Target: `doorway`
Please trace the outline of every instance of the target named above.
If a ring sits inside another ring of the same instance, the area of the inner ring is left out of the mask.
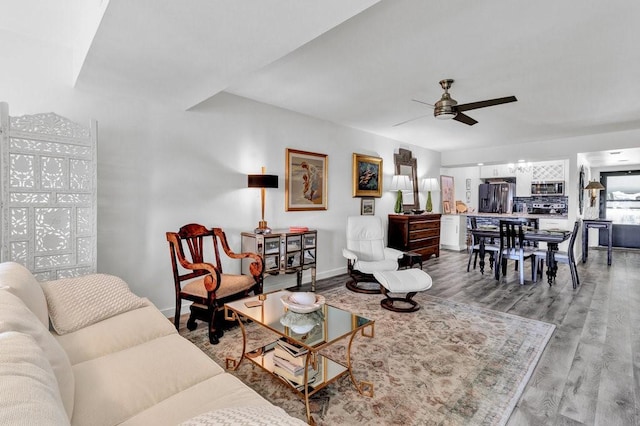
[[[599,208],[601,217],[613,221],[613,239],[612,243],[613,247],[640,248],[640,170],[631,170],[629,171],[601,172],[600,177],[601,182],[605,188],[606,196],[600,198]],[[605,246],[608,242],[608,236],[606,232],[599,231],[599,244]]]

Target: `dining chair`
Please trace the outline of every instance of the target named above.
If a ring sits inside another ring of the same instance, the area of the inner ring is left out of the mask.
[[[472,258],[473,258],[473,266],[475,270],[476,268],[478,256],[480,252],[480,237],[475,237],[472,232],[471,237],[471,244],[469,247],[469,257],[467,267],[467,272],[469,272]],[[490,268],[493,269],[495,261],[498,257],[497,254],[500,249],[499,245],[492,242],[487,243],[485,240],[484,248],[486,253],[489,253],[489,258]],[[477,229],[477,217],[468,217],[468,227],[472,230]]]
[[[504,220],[500,220],[500,240],[499,263],[502,268],[502,274],[506,276],[507,266],[507,259],[516,260],[516,268],[519,273],[519,281],[522,286],[524,283],[524,259],[532,259],[532,280],[534,275],[535,261],[534,252],[532,248],[526,246],[524,236],[523,223],[520,221]]]
[[[574,290],[580,284],[574,252],[575,241],[581,225],[581,221],[579,218],[574,224],[573,230],[569,240],[568,249],[566,252],[555,252],[554,255],[555,261],[558,263],[568,264],[570,269],[572,279],[572,283]],[[535,265],[533,273],[533,278],[535,282],[537,279],[537,275],[539,272],[543,276],[544,262],[548,253],[547,251],[535,251],[534,253],[535,261],[534,259]]]

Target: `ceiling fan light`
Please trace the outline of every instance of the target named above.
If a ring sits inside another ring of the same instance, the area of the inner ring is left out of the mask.
[[[438,119],[446,120],[447,119],[452,119],[456,117],[457,116],[457,112],[452,110],[451,108],[438,108],[434,109],[434,116]]]

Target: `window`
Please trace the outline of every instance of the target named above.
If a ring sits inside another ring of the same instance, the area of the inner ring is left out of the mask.
[[[605,218],[612,221],[616,224],[640,225],[640,171],[635,171],[613,172],[602,172],[601,174],[606,193],[604,204]]]

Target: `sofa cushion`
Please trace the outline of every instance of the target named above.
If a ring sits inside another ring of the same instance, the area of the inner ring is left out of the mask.
[[[27,334],[12,331],[0,332],[0,425],[68,425],[69,421],[62,402],[56,378],[49,362],[33,337]]]
[[[62,399],[68,418],[71,418],[74,404],[74,377],[68,357],[60,345],[48,330],[35,315],[18,297],[4,290],[0,290],[0,332],[14,331],[27,334],[34,338],[37,344],[41,348],[55,375]]]
[[[112,354],[77,364],[73,366],[76,382],[76,392],[75,409],[70,423],[77,425],[113,425],[121,423],[138,413],[184,390],[213,376],[223,373],[223,369],[214,362],[194,345],[177,334],[171,334]]]
[[[0,264],[0,287],[7,287],[8,291],[20,298],[24,303],[47,328],[49,325],[49,320],[46,300],[42,288],[31,272],[24,266],[15,262],[4,262]]]
[[[88,326],[73,332],[62,335],[53,334],[66,352],[72,365],[135,346],[160,337],[177,333],[173,324],[155,307],[150,303],[146,306],[126,312]]]
[[[266,426],[299,426],[308,424],[300,420],[290,416],[282,409],[275,406],[246,406],[242,407],[228,407],[213,411],[200,415],[180,424],[180,426],[253,426],[257,425]]]
[[[241,405],[267,407],[272,406],[269,402],[234,376],[228,373],[223,373],[212,377],[166,399],[153,406],[124,422],[121,426],[144,426],[148,425],[161,426],[173,426],[200,414],[228,407],[236,407]],[[296,397],[292,393],[292,398]]]
[[[42,287],[46,297],[51,323],[56,332],[61,335],[77,330],[105,319],[144,306],[144,300],[131,292],[127,284],[121,279],[115,276],[103,274],[92,274],[83,276],[43,282]]]

